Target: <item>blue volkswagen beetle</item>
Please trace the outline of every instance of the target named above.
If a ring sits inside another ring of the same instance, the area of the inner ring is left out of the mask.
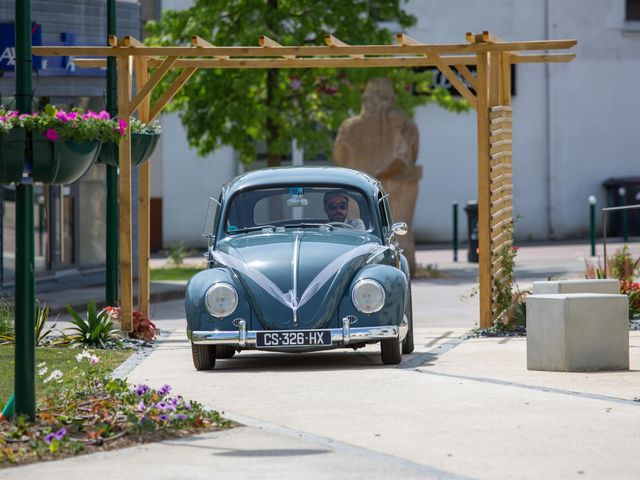
[[[197,370],[213,369],[217,358],[228,358],[243,350],[261,350],[279,352],[303,352],[342,348],[358,349],[368,344],[380,342],[382,364],[397,364],[414,349],[409,269],[407,261],[398,246],[396,236],[406,234],[406,223],[392,223],[388,198],[377,180],[358,171],[333,167],[293,167],[258,170],[239,176],[224,186],[219,199],[209,213],[209,227],[205,227],[209,240],[207,256],[209,268],[195,275],[187,285],[186,300],[187,333],[191,341],[193,362]]]

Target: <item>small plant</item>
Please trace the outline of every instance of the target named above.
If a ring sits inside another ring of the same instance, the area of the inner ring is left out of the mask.
[[[133,330],[129,333],[129,337],[131,338],[148,341],[153,341],[158,334],[158,330],[156,326],[146,315],[139,311],[136,310],[132,312],[132,324]],[[119,320],[121,311],[120,307],[113,307],[109,306],[105,308],[112,320]]]
[[[185,258],[189,251],[187,247],[186,247],[182,241],[169,247],[168,251],[168,255],[171,263],[176,266],[181,266]]]
[[[64,306],[72,317],[71,323],[75,326],[69,328],[73,333],[65,336],[70,342],[86,346],[91,346],[95,347],[106,348],[109,341],[114,340],[118,338],[109,314],[106,310],[97,311],[96,303],[93,301],[87,305],[87,313],[86,318],[81,317],[69,304]]]
[[[47,324],[47,321],[50,315],[50,308],[44,303],[42,304],[36,300],[35,323],[35,337],[36,345],[39,346],[43,345],[45,338],[55,331],[56,324],[54,323],[50,328]]]

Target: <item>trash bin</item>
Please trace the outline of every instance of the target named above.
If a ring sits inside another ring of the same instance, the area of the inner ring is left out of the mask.
[[[479,259],[478,250],[479,245],[478,234],[478,208],[477,201],[468,201],[464,209],[467,215],[468,248],[467,258],[468,262],[478,263]]]
[[[610,178],[603,182],[607,195],[607,207],[616,207],[624,205],[633,205],[640,204],[640,177],[621,177],[619,178]],[[618,237],[623,235],[623,214],[620,210],[607,213],[608,236]],[[626,211],[629,236],[640,236],[640,209],[631,209]]]

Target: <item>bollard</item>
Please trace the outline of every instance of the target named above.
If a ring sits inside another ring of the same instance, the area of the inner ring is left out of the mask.
[[[452,205],[453,213],[453,238],[452,242],[453,256],[453,261],[458,263],[458,204],[455,200]]]
[[[624,243],[628,243],[628,214],[626,209],[623,209],[621,213],[622,217],[622,234]],[[620,197],[620,206],[624,207],[627,205],[626,200],[626,187],[621,187],[617,190]]]
[[[595,248],[596,240],[596,198],[594,195],[590,195],[588,198],[590,209],[590,237],[591,253],[591,257],[596,257],[596,246]]]

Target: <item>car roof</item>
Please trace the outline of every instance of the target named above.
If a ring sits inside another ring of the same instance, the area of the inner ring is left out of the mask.
[[[283,167],[269,168],[252,171],[238,176],[223,186],[223,198],[228,198],[235,193],[242,190],[257,188],[264,186],[277,185],[318,184],[332,186],[353,187],[362,191],[368,195],[376,195],[381,188],[378,180],[360,171],[339,167]]]

